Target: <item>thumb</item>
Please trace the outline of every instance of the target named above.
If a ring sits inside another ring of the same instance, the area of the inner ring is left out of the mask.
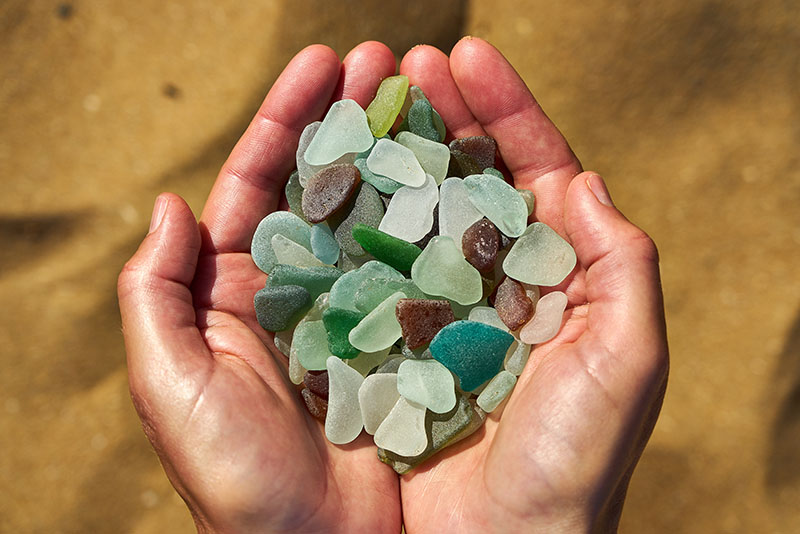
[[[658,252],[652,240],[646,233],[628,221],[614,205],[603,179],[595,173],[585,172],[574,177],[568,188],[565,207],[565,229],[585,274],[585,290],[588,306],[587,326],[589,338],[620,358],[621,362],[597,362],[598,370],[622,363],[629,378],[631,372],[643,380],[652,379],[666,369],[667,350],[663,302],[658,263]]]
[[[209,352],[195,324],[195,313],[189,286],[195,274],[201,239],[197,224],[189,206],[177,195],[166,193],[156,199],[149,233],[133,256],[125,265],[118,279],[118,295],[127,355],[131,391],[136,407],[146,425],[163,411],[191,407],[197,394],[197,380],[191,380],[211,364]]]

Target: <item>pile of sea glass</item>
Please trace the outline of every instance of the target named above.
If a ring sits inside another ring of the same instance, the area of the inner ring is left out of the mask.
[[[533,193],[510,186],[495,167],[496,142],[490,137],[468,137],[443,144],[446,127],[419,87],[410,87],[407,77],[400,75],[384,79],[373,102],[364,110],[352,99],[334,103],[322,121],[307,125],[299,140],[296,169],[284,189],[290,210],[271,213],[261,221],[252,240],[252,258],[268,276],[266,286],[255,295],[256,314],[261,327],[275,333],[275,346],[289,358],[289,373],[311,414],[324,421],[326,438],[334,444],[347,444],[365,431],[374,436],[379,458],[403,474],[441,449],[470,435],[510,393],[527,361],[532,345],[550,340],[559,331],[567,301],[563,292],[552,291],[540,298],[539,286],[556,286],[571,272],[577,259],[571,246],[546,224],[526,222],[534,207]]]

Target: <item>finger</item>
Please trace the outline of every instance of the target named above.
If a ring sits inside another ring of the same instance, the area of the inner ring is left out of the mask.
[[[394,75],[396,68],[396,60],[391,50],[382,43],[374,41],[368,41],[358,45],[346,55],[343,61],[338,84],[333,96],[332,102],[344,99],[354,99],[362,108],[366,108],[375,96],[378,87],[384,78]]]
[[[479,38],[464,38],[456,44],[450,55],[450,69],[462,96],[474,116],[490,136],[496,139],[501,157],[514,177],[515,186],[532,190],[536,196],[535,216],[540,221],[547,223],[563,235],[563,208],[567,187],[573,176],[580,172],[580,164],[561,134],[545,114],[515,70],[497,49]]]
[[[211,367],[210,354],[196,326],[192,296],[188,287],[195,273],[201,238],[192,211],[180,197],[170,194],[162,194],[157,198],[153,215],[152,229],[132,258],[125,265],[118,279],[118,295],[127,354],[131,390],[140,413],[147,419],[163,407],[178,409],[192,405],[197,393],[198,378]]]
[[[215,183],[201,217],[201,224],[204,229],[203,250],[220,253],[249,251],[253,233],[259,221],[268,213],[276,209],[285,181],[294,165],[298,139],[304,127],[322,116],[338,81],[340,65],[337,55],[330,48],[320,45],[312,45],[299,52],[290,62],[273,85],[253,120],[225,163]]]
[[[410,84],[419,86],[424,92],[434,109],[439,113],[448,129],[449,133],[455,138],[486,135],[480,124],[472,114],[451,75],[449,57],[436,48],[428,45],[421,45],[413,48],[405,55],[400,64],[400,73],[409,77]]]
[[[666,371],[667,355],[664,312],[657,251],[653,242],[643,231],[631,223],[614,207],[603,180],[596,173],[580,173],[570,184],[567,194],[565,217],[566,230],[581,266],[585,271],[585,289],[589,305],[586,319],[588,332],[580,341],[597,346],[604,347],[604,351],[587,352],[588,363],[608,384],[608,389],[614,389],[614,384],[622,384],[622,389],[645,382],[659,382]],[[602,353],[614,355],[609,358]]]

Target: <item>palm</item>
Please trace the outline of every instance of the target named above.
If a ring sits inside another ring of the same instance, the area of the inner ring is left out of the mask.
[[[192,289],[201,336],[206,346],[196,348],[199,354],[213,354],[193,385],[198,398],[188,413],[182,414],[175,429],[162,429],[162,436],[176,430],[181,461],[171,465],[182,486],[192,481],[192,496],[204,510],[222,506],[247,509],[247,518],[232,518],[232,522],[240,526],[251,522],[254,528],[268,525],[287,530],[324,530],[336,525],[348,531],[381,530],[398,519],[397,479],[387,467],[375,461],[374,447],[365,439],[344,448],[333,446],[325,439],[322,425],[308,414],[287,375],[285,357],[279,353],[255,319],[251,295],[264,284],[264,274],[257,270],[247,255],[233,253],[201,257]],[[353,502],[359,503],[359,514],[348,513]],[[220,503],[220,496],[230,496],[231,502]],[[205,265],[215,266],[207,274]]]

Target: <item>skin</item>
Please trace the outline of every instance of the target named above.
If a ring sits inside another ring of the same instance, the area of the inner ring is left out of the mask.
[[[562,331],[552,340],[536,347],[513,393],[477,433],[399,479],[389,467],[377,461],[371,437],[364,434],[347,446],[333,446],[325,440],[323,426],[309,415],[287,375],[287,362],[255,320],[251,299],[267,278],[253,264],[248,251],[256,225],[268,212],[286,208],[280,197],[303,126],[322,117],[330,102],[351,97],[366,107],[382,78],[394,74],[396,62],[390,50],[378,42],[361,43],[340,63],[333,51],[318,44],[304,49],[287,66],[223,167],[198,223],[182,198],[164,193],[157,199],[150,232],[119,277],[119,295],[133,401],[169,479],[187,503],[200,532],[398,532],[402,521],[407,532],[604,532],[615,531],[630,476],[655,424],[666,384],[668,361],[657,252],[651,240],[614,208],[601,177],[585,171],[509,63],[486,41],[465,37],[448,56],[429,46],[414,47],[403,59],[399,70],[423,89],[455,137],[490,134],[497,140],[500,154],[516,186],[531,189],[536,195],[535,219],[550,225],[573,244],[579,261],[574,271],[557,289],[567,292],[569,302]]]

